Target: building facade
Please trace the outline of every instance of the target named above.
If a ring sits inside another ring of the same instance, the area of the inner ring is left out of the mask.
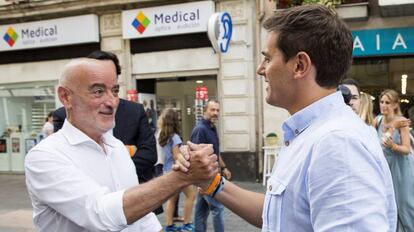
[[[0,171],[22,172],[25,152],[40,139],[40,130],[48,113],[61,105],[55,94],[59,76],[65,64],[71,59],[84,56],[99,49],[116,53],[122,65],[122,73],[119,78],[121,97],[127,98],[129,90],[137,90],[138,101],[144,104],[151,116],[150,122],[155,126],[156,116],[165,108],[174,108],[180,113],[183,140],[188,140],[197,117],[202,113],[197,105],[196,90],[200,88],[207,91],[208,99],[218,99],[221,104],[219,131],[221,154],[236,179],[255,180],[261,177],[263,156],[262,148],[265,144],[265,136],[271,133],[278,134],[279,144],[283,139],[281,124],[290,115],[284,110],[265,103],[264,80],[256,75],[256,68],[261,59],[261,51],[266,33],[261,27],[261,23],[280,8],[287,7],[291,1],[247,0],[218,0],[210,1],[156,0],[0,0],[0,133],[4,133],[0,140]],[[401,96],[411,103],[402,103],[405,110],[413,103],[414,86],[411,71],[414,67],[411,49],[414,45],[411,30],[414,25],[414,17],[411,10],[413,3],[393,1],[347,1],[336,8],[341,17],[345,18],[358,41],[354,42],[354,63],[348,75],[361,83],[362,89],[377,98],[381,89],[393,88],[401,92],[401,75],[407,75],[406,93]],[[227,11],[232,17],[233,34],[227,53],[215,53],[206,33],[206,23],[211,13]],[[372,46],[378,39],[377,34],[381,35],[377,46]],[[384,53],[377,47],[384,48]]]
[[[4,132],[3,141],[5,145],[4,155],[0,159],[0,171],[22,171],[24,155],[33,143],[34,138],[39,139],[39,132],[47,113],[61,105],[55,93],[59,76],[65,64],[71,59],[85,56],[92,51],[99,49],[113,52],[120,58],[122,73],[118,80],[121,86],[121,97],[127,97],[127,90],[137,90],[139,101],[149,108],[154,107],[155,114],[159,114],[163,108],[172,107],[180,113],[181,117],[183,139],[187,141],[199,110],[195,105],[195,93],[197,86],[207,90],[210,99],[218,99],[221,103],[221,114],[219,126],[220,145],[222,154],[230,169],[234,170],[236,178],[245,179],[256,179],[258,167],[258,116],[257,106],[263,103],[256,98],[257,86],[262,83],[256,80],[255,69],[257,61],[256,54],[257,2],[248,0],[224,1],[154,1],[110,0],[103,1],[85,0],[77,0],[59,1],[55,0],[9,1],[2,0],[0,4],[0,28],[2,37],[0,51],[0,96],[2,103],[0,107],[0,131]],[[226,11],[231,15],[233,24],[233,36],[227,53],[215,53],[207,36],[205,24],[212,13]],[[135,19],[142,23],[133,25]],[[181,29],[176,26],[181,22]]]

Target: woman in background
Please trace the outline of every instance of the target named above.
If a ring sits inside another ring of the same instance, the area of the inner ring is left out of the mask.
[[[179,148],[183,144],[179,134],[179,122],[178,113],[171,109],[165,109],[161,116],[161,128],[158,139],[159,144],[162,148],[162,151],[164,155],[164,162],[163,171],[167,172],[171,171],[173,165],[177,159],[183,159],[183,155]],[[182,227],[177,227],[173,222],[173,216],[175,207],[175,203],[177,199],[179,193],[173,196],[167,201],[166,212],[166,225],[165,232],[176,231],[193,231],[194,229],[193,223],[191,221],[192,210],[195,198],[195,188],[191,185],[184,188],[183,191],[186,197],[184,205],[184,222]]]
[[[43,126],[42,131],[43,139],[47,137],[53,133],[54,132],[53,119],[53,112],[50,112],[46,118],[45,117],[45,122]]]
[[[372,96],[364,92],[360,94],[360,103],[359,116],[366,124],[370,126],[374,126],[374,122],[373,105]]]
[[[375,118],[375,127],[377,128],[378,136],[381,142],[382,148],[389,165],[393,180],[395,194],[398,212],[398,220],[397,231],[411,232],[414,231],[414,163],[413,154],[410,154],[411,145],[410,147],[409,129],[408,126],[401,126],[398,128],[394,125],[398,125],[400,121],[406,121],[406,119],[402,116],[399,103],[399,97],[396,91],[387,89],[383,91],[380,96],[380,109],[381,115]]]

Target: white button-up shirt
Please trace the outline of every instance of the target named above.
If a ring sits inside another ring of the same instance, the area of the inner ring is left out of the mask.
[[[370,231],[395,232],[396,228],[397,214],[392,181],[389,169],[374,130],[366,125],[344,102],[340,92],[336,92],[312,104],[291,116],[283,125],[284,139],[288,145],[282,148],[272,174],[269,180],[263,211],[263,222],[262,231],[269,231],[276,232],[283,231],[308,232],[339,231],[366,232]]]
[[[106,152],[94,141],[67,121],[66,120],[61,130],[41,142],[28,153],[25,160],[26,182],[29,194],[32,201],[34,216],[34,223],[38,230],[47,232],[54,231],[64,232],[111,231],[135,232],[140,231],[160,231],[162,227],[154,214],[150,213],[131,225],[128,225],[123,211],[123,195],[125,190],[139,184],[134,165],[123,143],[115,138],[110,131],[103,135],[103,141]]]

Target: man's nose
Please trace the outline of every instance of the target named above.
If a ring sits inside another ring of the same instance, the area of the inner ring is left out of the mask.
[[[264,68],[262,62],[261,62],[257,68],[256,72],[259,76],[263,76],[264,74]]]
[[[119,97],[111,92],[110,90],[105,96],[105,100],[104,103],[108,106],[112,106],[110,107],[116,108],[119,102]]]

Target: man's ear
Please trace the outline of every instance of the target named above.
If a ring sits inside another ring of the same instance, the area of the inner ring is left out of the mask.
[[[71,108],[71,104],[70,97],[71,99],[71,94],[65,87],[61,86],[59,86],[57,91],[59,99],[61,102],[65,107],[67,109]]]
[[[294,71],[294,77],[295,79],[299,79],[304,77],[308,75],[311,70],[312,66],[312,64],[311,60],[309,56],[306,52],[300,51],[302,52],[298,52],[295,58]]]

